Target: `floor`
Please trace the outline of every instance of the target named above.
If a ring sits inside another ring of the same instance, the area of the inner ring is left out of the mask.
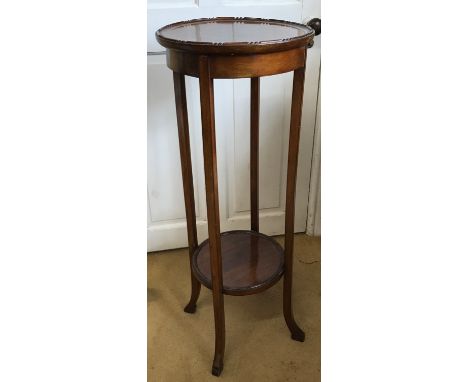
[[[211,368],[214,349],[214,326],[211,291],[202,286],[196,314],[188,314],[182,311],[190,296],[190,279],[188,253],[187,249],[148,253],[148,382],[199,382],[220,380],[241,382],[248,381],[262,382],[311,381],[316,382],[320,380],[320,238],[296,233],[295,242],[293,293],[293,304],[296,320],[307,336],[304,343],[293,341],[282,316],[282,280],[265,292],[256,295],[240,297],[225,295],[226,345],[223,374],[218,378],[211,375]],[[277,241],[283,245],[283,237],[276,237]]]

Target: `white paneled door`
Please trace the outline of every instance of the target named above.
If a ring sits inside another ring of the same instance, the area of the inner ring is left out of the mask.
[[[168,23],[202,17],[231,16],[272,18],[300,22],[320,16],[320,0],[158,0],[148,0],[148,135],[147,139],[148,219],[148,251],[154,251],[187,246],[187,237],[178,141],[172,73],[167,67],[163,48],[156,42],[155,31]],[[237,229],[250,229],[249,162],[250,92],[249,79],[215,80],[215,106],[221,231]],[[260,133],[259,155],[260,159],[259,189],[260,199],[260,232],[271,235],[284,233],[286,167],[292,87],[292,72],[280,75],[261,78]],[[296,199],[295,232],[306,232],[307,219],[311,212],[309,203],[310,186],[320,64],[320,36],[315,38],[314,48],[309,49],[302,121]],[[186,76],[189,119],[198,234],[199,242],[207,238],[207,227],[202,150],[200,108],[198,79]]]

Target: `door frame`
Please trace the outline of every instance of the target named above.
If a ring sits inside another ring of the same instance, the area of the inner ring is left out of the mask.
[[[310,181],[310,189],[308,209],[307,228],[306,233],[311,236],[321,236],[321,110],[321,94],[320,90],[321,86],[319,77],[319,84],[316,111],[316,118],[314,132],[314,140],[312,154],[311,176]]]

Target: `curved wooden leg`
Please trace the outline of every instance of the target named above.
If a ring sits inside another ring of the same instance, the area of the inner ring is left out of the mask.
[[[203,144],[205,177],[207,210],[212,286],[214,315],[215,323],[215,353],[212,368],[212,374],[216,376],[220,375],[223,369],[223,363],[225,343],[225,325],[222,269],[218,192],[215,126],[213,80],[210,76],[210,65],[208,56],[202,56],[199,63],[200,67],[200,90]]]
[[[180,155],[183,183],[185,207],[186,211],[187,228],[189,248],[189,254],[191,278],[191,298],[184,311],[188,313],[194,313],[196,310],[196,303],[200,294],[201,284],[195,277],[192,270],[192,257],[194,252],[198,245],[197,238],[196,219],[191,158],[187,108],[185,81],[185,75],[173,72],[178,128]]]
[[[192,314],[196,312],[196,305],[200,292],[201,287],[201,283],[196,279],[192,271],[191,278],[191,297],[189,303],[185,306],[184,310],[186,313],[190,313]],[[192,255],[190,252],[190,256]]]
[[[285,229],[285,265],[283,295],[283,313],[292,338],[297,341],[304,341],[305,337],[305,333],[300,329],[295,320],[292,309],[292,285],[294,230],[295,198],[299,141],[304,85],[305,67],[295,70],[294,75],[291,117],[289,145],[287,179]]]

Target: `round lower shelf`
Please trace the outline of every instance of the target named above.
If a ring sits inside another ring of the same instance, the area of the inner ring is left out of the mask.
[[[252,231],[229,231],[220,234],[223,272],[223,293],[230,295],[245,295],[258,293],[267,289],[276,283],[284,273],[284,255],[283,248],[273,239],[266,235]],[[193,255],[192,268],[195,275],[200,282],[208,288],[212,289],[209,241],[205,240],[196,250]]]

